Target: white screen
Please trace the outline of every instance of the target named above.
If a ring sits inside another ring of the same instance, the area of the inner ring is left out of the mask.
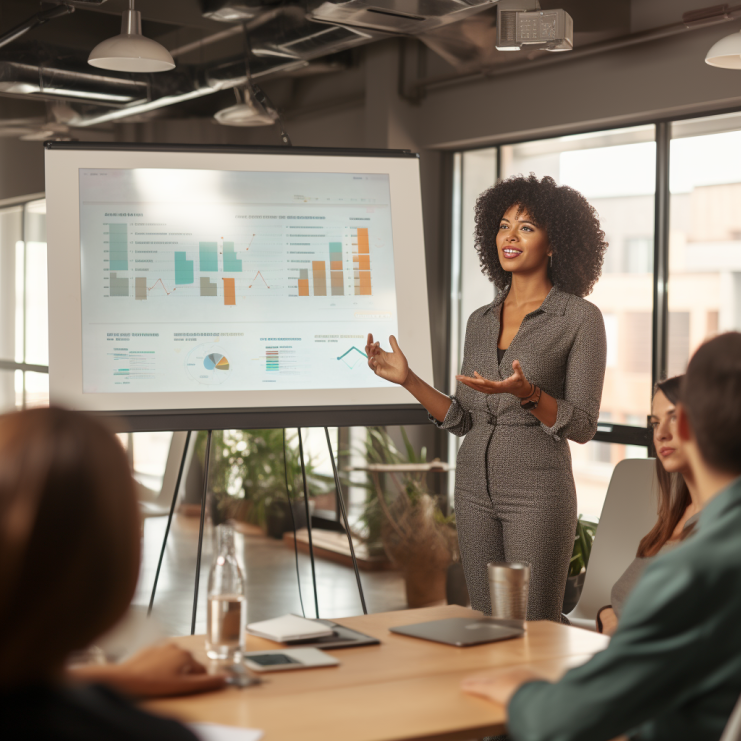
[[[417,158],[356,157],[89,150],[47,150],[47,194],[50,288],[50,375],[52,400],[80,408],[109,411],[408,404],[414,400],[403,390],[378,378],[367,367],[363,351],[368,331],[387,345],[389,334],[397,335],[412,364],[429,375],[431,363]]]

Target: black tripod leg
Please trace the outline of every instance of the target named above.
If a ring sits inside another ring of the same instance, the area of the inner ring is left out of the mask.
[[[184,449],[179,469],[171,504],[161,550],[156,571],[152,592],[148,609],[147,616],[151,614],[162,563],[173,517],[175,505],[180,487],[189,445],[191,432],[187,431]]]
[[[337,494],[337,499],[342,515],[347,536],[353,564],[362,607],[364,614],[368,614],[363,591],[355,552],[350,528],[338,473],[327,427],[324,429],[333,470]]]
[[[211,445],[212,432],[210,429],[207,434],[204,468],[204,485],[202,498],[198,545],[193,607],[192,615],[191,636],[195,633],[196,618],[197,610],[201,559],[205,514],[207,499],[210,453]]]
[[[316,618],[319,619],[318,597],[317,590],[313,544],[310,512],[309,508],[308,493],[305,470],[305,466],[301,430],[299,427],[298,429],[299,449],[303,483],[305,507],[309,542],[310,556],[315,606]]]

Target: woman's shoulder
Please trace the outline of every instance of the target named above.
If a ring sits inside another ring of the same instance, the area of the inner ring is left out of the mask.
[[[602,311],[596,305],[587,299],[564,291],[559,291],[564,303],[564,313],[570,317],[587,321],[603,321]]]

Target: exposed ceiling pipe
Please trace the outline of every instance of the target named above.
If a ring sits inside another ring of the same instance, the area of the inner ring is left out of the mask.
[[[29,31],[55,18],[63,16],[74,12],[75,8],[71,5],[67,4],[62,4],[55,7],[40,12],[36,14],[1,36],[0,37],[0,48],[22,36]]]
[[[716,14],[711,16],[692,13],[685,14],[681,22],[577,48],[564,55],[543,55],[535,59],[478,70],[470,73],[454,74],[422,79],[411,83],[402,97],[418,104],[426,92],[444,87],[528,71],[542,67],[565,63],[599,54],[622,49],[649,42],[656,41],[715,25],[723,24],[741,17],[741,5],[731,6],[719,6]]]
[[[31,56],[26,54],[26,62],[22,55],[20,61],[0,60],[0,93],[21,94],[28,94],[44,98],[57,99],[61,98],[81,102],[98,102],[105,105],[118,106],[147,99],[149,88],[146,82],[111,76],[58,68],[45,64],[39,65],[38,60],[30,64]]]

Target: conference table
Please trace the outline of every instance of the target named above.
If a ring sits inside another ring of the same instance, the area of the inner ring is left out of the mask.
[[[194,696],[149,701],[144,706],[151,711],[187,722],[206,722],[264,730],[264,741],[281,741],[292,738],[304,741],[392,741],[430,739],[449,741],[466,741],[505,732],[506,712],[502,706],[461,692],[460,681],[467,676],[496,668],[529,666],[550,679],[556,679],[569,668],[582,663],[607,645],[608,639],[603,635],[546,621],[528,622],[524,638],[461,648],[390,633],[389,627],[453,617],[481,617],[480,613],[455,605],[374,614],[333,620],[339,624],[378,638],[382,644],[328,651],[341,662],[339,666],[262,674],[263,684],[240,689],[231,687],[221,691]],[[197,659],[205,661],[204,636],[187,636],[176,641],[194,653]],[[248,635],[247,651],[281,648],[268,640]]]

